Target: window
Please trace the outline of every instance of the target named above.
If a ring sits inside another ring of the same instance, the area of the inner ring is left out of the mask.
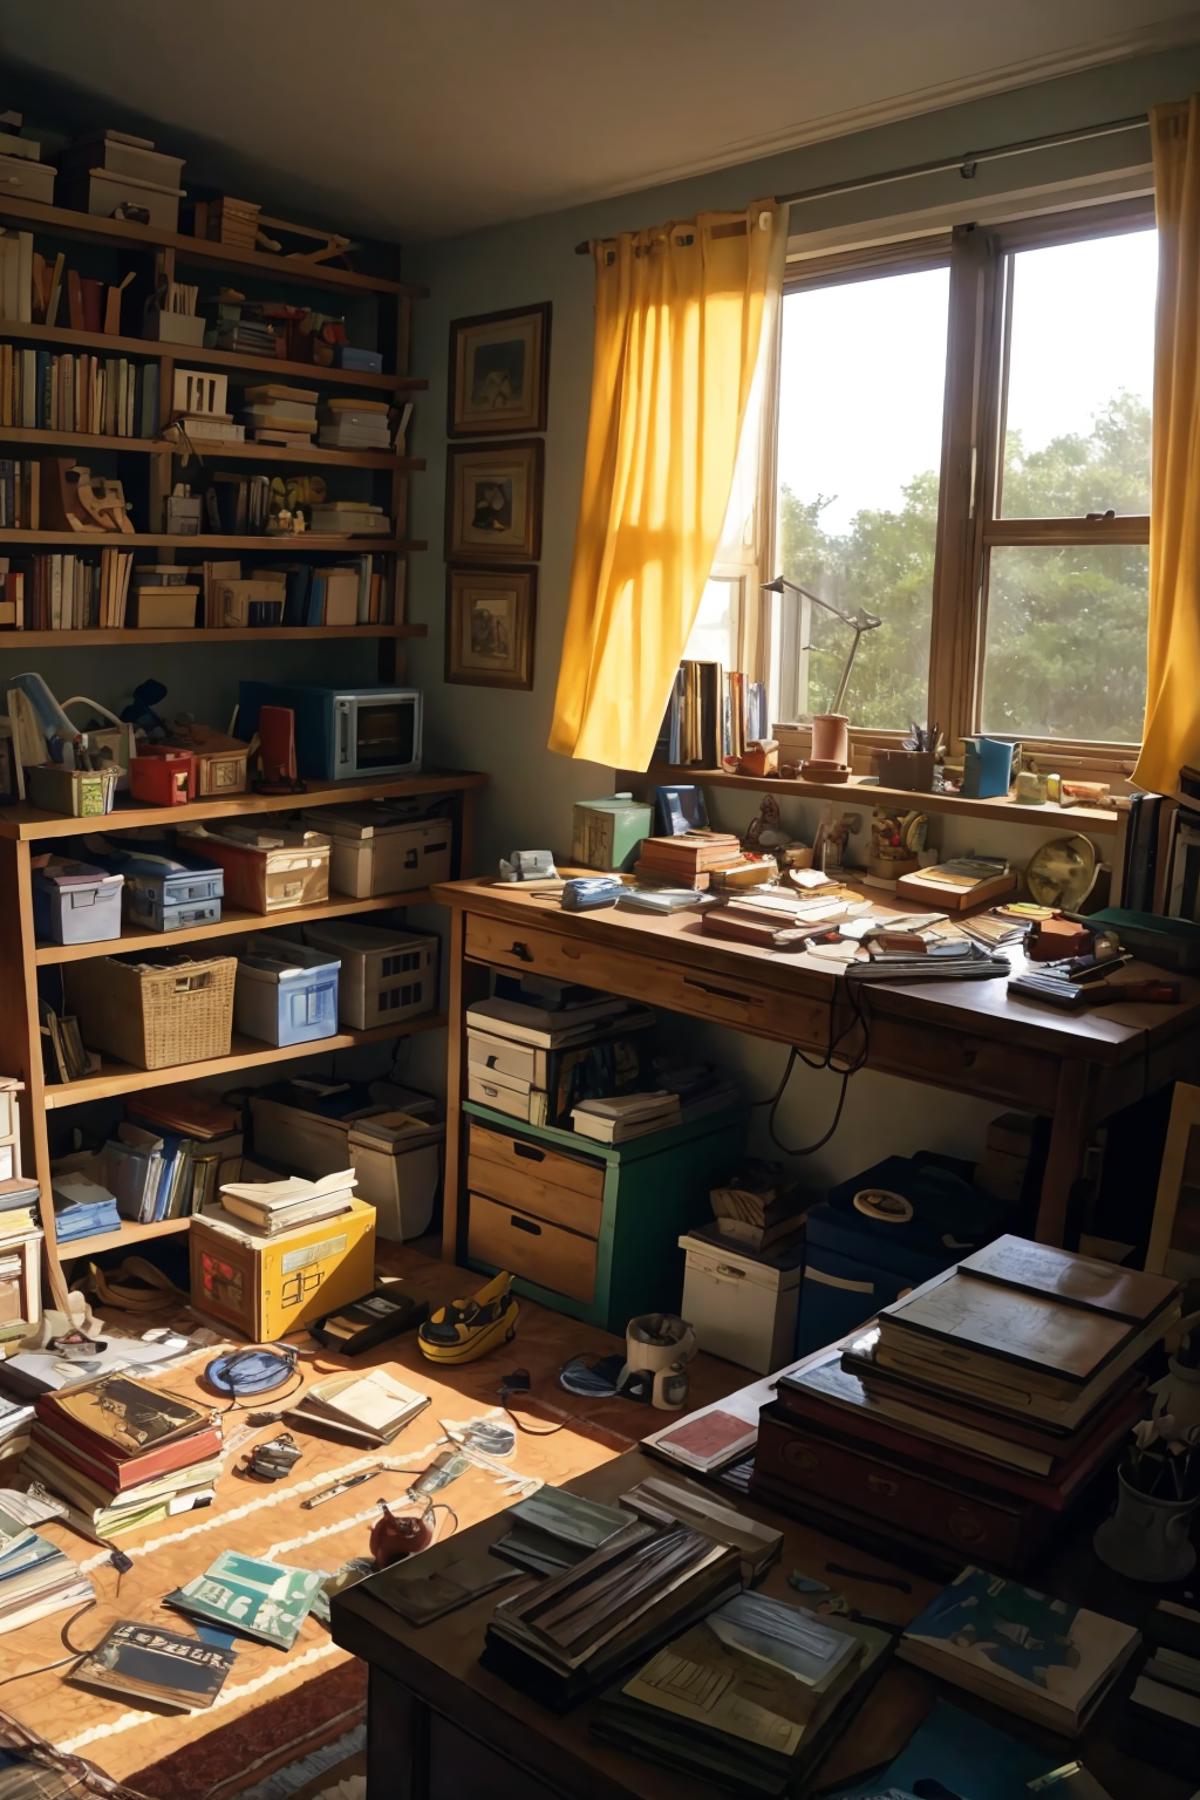
[[[951,744],[979,729],[1120,769],[1141,737],[1148,579],[1150,442],[1156,238],[1147,202],[985,229],[963,226],[947,237],[799,265],[789,277],[782,308],[774,447],[774,551],[762,564],[848,611],[864,608],[884,621],[864,638],[845,702],[861,744],[937,720]],[[849,628],[821,609],[786,595],[767,596],[758,628],[762,657],[754,673],[771,672],[773,719],[794,719],[827,709],[850,646]],[[741,622],[731,622],[729,594],[714,570],[697,627],[722,661],[749,640],[744,616],[760,603],[743,594]]]

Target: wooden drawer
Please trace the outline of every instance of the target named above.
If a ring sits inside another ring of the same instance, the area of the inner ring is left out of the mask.
[[[967,1032],[892,1018],[881,1012],[872,1012],[869,1027],[869,1066],[918,1082],[924,1081],[1025,1107],[1042,1115],[1052,1110],[1060,1066],[1057,1058]]]
[[[580,1302],[589,1303],[594,1296],[598,1249],[595,1240],[532,1216],[473,1191],[469,1194],[468,1255]]]
[[[790,1043],[824,1049],[828,1041],[830,1011],[828,1002],[748,981],[737,974],[723,975],[654,959],[653,953],[636,955],[541,929],[506,924],[481,914],[467,914],[465,935],[466,957],[500,967],[541,973],[628,997],[648,1005],[696,1016]]]
[[[755,1468],[776,1489],[783,1485],[808,1494],[818,1505],[835,1510],[842,1505],[913,1535],[933,1540],[960,1554],[964,1560],[998,1561],[1010,1566],[1019,1560],[1032,1509],[1026,1504],[950,1488],[929,1477],[823,1437],[790,1418],[781,1420],[770,1406],[761,1413]]]
[[[468,1149],[471,1159],[481,1158],[501,1166],[517,1175],[535,1175],[550,1185],[598,1200],[602,1199],[605,1179],[604,1163],[570,1156],[533,1141],[491,1129],[473,1120],[469,1125]]]
[[[598,1237],[604,1202],[599,1196],[586,1196],[575,1190],[557,1185],[540,1174],[536,1163],[515,1166],[472,1155],[468,1159],[468,1186],[473,1191],[503,1202],[537,1218],[563,1227],[593,1239]]]

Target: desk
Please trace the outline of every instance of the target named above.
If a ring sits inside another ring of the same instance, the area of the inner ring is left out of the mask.
[[[784,953],[703,937],[694,911],[663,917],[614,908],[582,915],[563,911],[556,896],[477,878],[436,886],[433,896],[451,910],[444,1256],[460,1262],[465,1241],[461,1111],[464,1089],[464,1010],[487,991],[487,967],[554,976],[809,1051],[824,1052],[832,1035],[853,1055],[862,1040],[840,971],[807,953]],[[1184,999],[1175,1007],[1124,1004],[1073,1014],[1008,995],[1005,980],[875,984],[858,989],[868,1022],[868,1068],[1042,1115],[1052,1122],[1035,1232],[1042,1242],[1064,1243],[1072,1188],[1080,1173],[1089,1132],[1110,1114],[1159,1089],[1200,1064],[1200,980],[1183,980]],[[1121,970],[1120,979],[1162,973],[1134,963]],[[1014,972],[1024,959],[1010,948]]]
[[[479,1666],[478,1659],[491,1609],[512,1588],[487,1596],[421,1629],[411,1628],[374,1595],[370,1578],[333,1600],[333,1639],[369,1663],[367,1800],[457,1800],[471,1792],[497,1800],[716,1800],[716,1790],[638,1758],[589,1736],[590,1701],[559,1717]],[[903,1624],[918,1613],[938,1589],[934,1583],[739,1497],[738,1508],[783,1530],[783,1550],[760,1590],[779,1598],[795,1599],[786,1577],[796,1567],[822,1579],[828,1559],[908,1579],[912,1593],[839,1577],[834,1583],[865,1613]],[[816,1774],[819,1787],[850,1781],[895,1756],[928,1711],[938,1689],[932,1679],[894,1660]],[[1117,1705],[1101,1705],[1082,1743],[1087,1765],[1116,1800],[1185,1800],[1191,1785],[1126,1757],[1111,1740]],[[1077,1548],[1066,1560],[1061,1581],[1046,1577],[1051,1591],[1137,1621],[1153,1605],[1155,1594],[1116,1581]],[[569,1483],[570,1490],[611,1502],[643,1478],[666,1473],[664,1465],[634,1449]],[[946,1698],[1045,1750],[1047,1770],[1077,1753],[1065,1740],[975,1700],[961,1690],[944,1687]],[[424,1553],[430,1567],[484,1551],[508,1528],[502,1512]],[[772,1383],[764,1380],[730,1398],[735,1410],[770,1397]]]

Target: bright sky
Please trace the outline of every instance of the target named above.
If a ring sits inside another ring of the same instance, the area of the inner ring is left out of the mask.
[[[826,529],[841,532],[860,508],[897,505],[906,480],[939,464],[946,335],[948,272],[931,270],[792,294],[785,299],[780,400],[779,479],[802,498],[837,495],[822,517]],[[1156,233],[1144,231],[1079,243],[1025,251],[1017,254],[1008,418],[1032,450],[1065,431],[1087,431],[1094,413],[1121,388],[1151,399]]]

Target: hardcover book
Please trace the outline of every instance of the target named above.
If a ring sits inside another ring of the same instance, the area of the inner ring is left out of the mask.
[[[38,1401],[38,1416],[59,1421],[64,1431],[84,1432],[93,1441],[96,1454],[113,1463],[137,1456],[189,1434],[212,1426],[212,1411],[174,1395],[154,1389],[124,1374],[116,1374],[82,1388],[68,1389]]]
[[[77,1664],[69,1679],[77,1684],[184,1711],[211,1708],[236,1659],[235,1652],[211,1646],[194,1637],[131,1621],[121,1621]]]
[[[292,1646],[324,1579],[320,1573],[252,1558],[226,1550],[212,1563],[206,1573],[165,1597],[167,1603],[189,1615],[287,1650]]]
[[[1128,1269],[1112,1263],[1006,1234],[968,1256],[958,1265],[963,1274],[1051,1298],[1131,1324],[1144,1325],[1165,1308],[1178,1293],[1178,1284],[1169,1277]]]

